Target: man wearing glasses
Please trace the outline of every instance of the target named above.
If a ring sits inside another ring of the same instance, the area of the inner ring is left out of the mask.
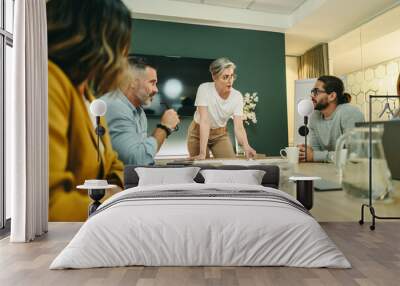
[[[349,129],[354,127],[356,122],[364,122],[364,116],[358,108],[349,104],[349,94],[344,92],[344,85],[341,79],[333,76],[320,76],[316,82],[314,87],[311,91],[311,96],[314,106],[314,112],[311,116],[310,121],[310,146],[307,146],[307,161],[324,162],[328,162],[332,161],[335,149],[337,139]],[[300,150],[300,160],[305,161],[305,147],[303,144],[299,146]]]
[[[188,150],[191,158],[197,160],[202,160],[209,157],[209,150],[211,150],[214,158],[233,158],[235,155],[232,144],[229,137],[226,125],[228,120],[233,116],[235,135],[239,144],[243,146],[246,158],[252,158],[256,155],[256,151],[249,145],[246,132],[243,125],[243,98],[241,93],[237,90],[233,88],[233,83],[236,78],[235,69],[235,64],[226,58],[219,58],[212,62],[210,66],[210,71],[214,82],[203,83],[199,86],[196,96],[195,105],[197,109],[194,115],[194,119],[190,125],[188,131]]]

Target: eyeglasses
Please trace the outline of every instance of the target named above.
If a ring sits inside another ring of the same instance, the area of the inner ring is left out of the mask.
[[[317,88],[313,88],[311,91],[311,96],[314,97],[318,95],[324,93],[328,93],[324,90],[321,90]]]
[[[234,81],[237,79],[237,75],[235,74],[231,74],[233,75],[224,75],[220,77],[221,80],[227,82],[225,81],[229,81],[231,78],[233,82]]]

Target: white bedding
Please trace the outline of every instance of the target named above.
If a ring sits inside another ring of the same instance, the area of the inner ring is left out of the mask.
[[[262,198],[228,197],[201,197],[145,198],[115,202],[131,194],[137,195],[137,192],[179,190],[206,192],[210,189],[221,191],[260,190],[271,196],[280,195],[297,203],[292,197],[281,191],[260,186],[231,184],[183,184],[175,185],[136,187],[116,194],[101,205],[97,214],[89,218],[72,240],[51,264],[49,269],[105,267],[136,265],[155,266],[277,266],[351,268],[350,264],[311,215],[281,201],[267,200]]]

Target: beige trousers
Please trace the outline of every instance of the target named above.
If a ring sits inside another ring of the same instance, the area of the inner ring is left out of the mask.
[[[222,126],[221,128],[211,129],[210,130],[206,153],[206,158],[210,158],[209,151],[211,150],[214,158],[234,158],[235,155],[232,144],[228,135],[227,128]],[[187,145],[190,156],[197,156],[200,152],[200,125],[193,120],[188,129]]]

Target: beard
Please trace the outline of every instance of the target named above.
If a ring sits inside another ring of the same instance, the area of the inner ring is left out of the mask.
[[[151,105],[154,94],[149,94],[143,90],[140,90],[137,96],[138,97],[140,101],[142,106],[147,107]]]
[[[327,101],[322,101],[324,102],[317,102],[314,108],[314,110],[322,111],[323,110],[327,108],[329,104]]]
[[[149,96],[145,99],[141,99],[141,103],[143,107],[150,107],[150,106],[152,102],[152,100],[150,96]]]

